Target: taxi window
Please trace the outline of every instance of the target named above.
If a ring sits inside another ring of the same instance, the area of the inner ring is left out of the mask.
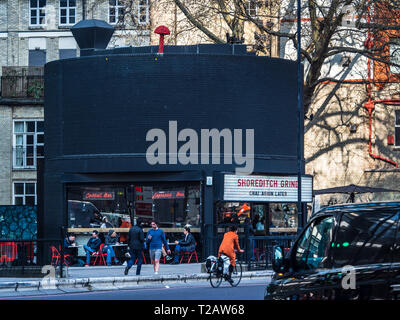
[[[295,251],[295,270],[298,271],[314,269],[324,266],[322,265],[327,259],[328,252],[332,239],[332,232],[334,224],[334,217],[326,217],[316,221],[308,227],[299,241]]]
[[[335,242],[332,245],[333,262],[336,267],[340,267],[346,265],[363,265],[368,264],[390,262],[390,248],[393,243],[397,226],[397,211],[375,210],[377,209],[363,212],[345,213],[342,216],[336,236]]]

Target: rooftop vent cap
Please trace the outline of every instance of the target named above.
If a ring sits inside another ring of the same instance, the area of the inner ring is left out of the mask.
[[[91,19],[89,20],[83,20],[71,27],[71,31],[78,45],[81,50],[90,49],[99,49],[101,50],[106,48],[114,32],[114,27],[102,20]]]
[[[164,36],[170,34],[170,30],[165,26],[161,25],[162,26],[158,26],[153,32],[160,35],[159,44],[159,48],[158,53],[161,53],[162,55],[164,48]]]

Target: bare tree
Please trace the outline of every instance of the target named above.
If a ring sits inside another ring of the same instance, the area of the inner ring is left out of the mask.
[[[355,66],[350,62],[357,57],[362,57],[375,61],[377,65],[386,70],[391,66],[400,67],[390,58],[399,53],[387,49],[391,45],[398,45],[399,41],[392,38],[400,28],[400,8],[397,1],[377,0],[303,0],[301,10],[303,19],[302,24],[302,56],[305,68],[304,83],[304,112],[307,114],[319,87],[326,82],[367,84],[370,80],[364,75],[360,75],[358,81],[346,81],[346,73]],[[270,51],[271,36],[281,42],[281,54],[287,58],[297,58],[294,54],[297,47],[296,32],[296,0],[290,0],[282,1],[206,0],[162,0],[166,2],[174,3],[185,17],[187,23],[199,30],[211,41],[215,43],[225,43],[224,32],[230,34],[235,40],[239,41],[245,37],[246,28],[253,28],[254,39],[246,39],[247,42],[253,42],[255,51]],[[322,71],[324,66],[328,65],[334,59],[339,59],[344,67],[340,75]],[[224,26],[221,31],[214,22],[221,21]]]

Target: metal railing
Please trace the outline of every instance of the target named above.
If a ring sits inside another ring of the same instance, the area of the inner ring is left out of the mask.
[[[7,98],[26,98],[28,97],[38,99],[44,97],[44,71],[43,67],[2,67],[1,88],[1,93],[2,97]]]
[[[298,235],[280,235],[258,236],[254,236],[250,234],[248,225],[238,225],[239,246],[245,250],[244,254],[239,255],[241,262],[247,265],[249,271],[252,270],[265,270],[271,268],[272,264],[272,259],[273,247],[277,245],[282,246],[288,251],[291,246]],[[231,224],[220,224],[215,226],[214,247],[218,250],[219,246],[223,239],[224,232],[228,231]]]
[[[26,240],[4,239],[0,239],[0,276],[12,277],[27,276],[35,277],[41,274],[42,267],[48,265],[52,265],[60,268],[60,274],[63,275],[64,259],[63,255],[62,240],[58,239],[38,239]],[[56,263],[56,251],[59,252],[58,256],[58,260]]]
[[[247,246],[247,258],[248,270],[264,270],[272,267],[272,260],[273,250],[274,246],[283,246],[286,252],[291,248],[296,237],[295,235],[284,235],[282,236],[249,236]]]

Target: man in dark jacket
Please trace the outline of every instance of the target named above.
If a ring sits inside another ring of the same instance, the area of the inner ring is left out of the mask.
[[[179,257],[179,253],[182,252],[191,252],[195,251],[195,247],[196,245],[194,237],[190,232],[190,228],[188,227],[184,227],[184,239],[174,242],[177,244],[175,248],[175,255],[174,260],[172,264],[178,264]]]
[[[125,275],[128,275],[129,270],[137,259],[136,275],[140,275],[141,268],[142,264],[144,244],[144,233],[142,229],[142,219],[138,217],[136,224],[130,228],[128,236],[128,243],[129,247],[130,259],[128,262],[124,272]]]
[[[114,258],[115,263],[119,265],[119,261],[116,257],[115,252],[113,248],[113,245],[117,245],[119,244],[118,239],[118,237],[115,231],[111,229],[108,233],[105,238],[105,244],[103,247],[102,251],[107,253],[106,261],[107,265],[107,266],[111,266],[111,259]]]
[[[88,245],[84,245],[84,248],[86,252],[86,262],[85,266],[89,266],[90,260],[91,255],[98,251],[101,244],[101,241],[98,236],[98,232],[97,230],[93,230],[92,235],[87,244]]]
[[[64,255],[69,255],[68,257],[64,257],[67,259],[67,263],[70,265],[75,263],[76,262],[77,252],[78,247],[75,241],[76,238],[74,234],[68,234],[66,238],[64,238]]]

